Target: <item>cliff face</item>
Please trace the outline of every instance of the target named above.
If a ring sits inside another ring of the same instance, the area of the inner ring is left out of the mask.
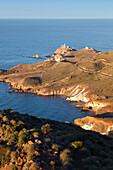
[[[113,112],[113,108],[111,108],[113,107],[113,103],[112,102],[100,101],[92,101],[87,103],[83,106],[87,108],[92,108],[92,110],[96,113],[94,114],[99,114],[99,112],[102,108],[106,108],[108,110],[106,111]],[[101,112],[100,113],[101,115]],[[110,106],[111,106],[111,107],[110,107]]]
[[[98,132],[101,134],[106,135],[108,135],[110,131],[113,131],[113,123],[109,122],[105,122],[104,119],[97,118],[88,116],[87,117],[80,119],[78,119],[74,120],[74,124],[78,125],[84,129],[86,130],[90,130]]]
[[[71,92],[70,90],[69,97],[65,100],[70,101],[81,101],[85,103],[89,102],[90,101],[99,98],[96,96],[97,95],[93,93],[95,92],[90,89],[88,84],[81,84],[79,85],[75,86],[77,87],[72,87]]]

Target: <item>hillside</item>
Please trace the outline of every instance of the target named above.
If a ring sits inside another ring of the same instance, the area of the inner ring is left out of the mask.
[[[21,114],[10,109],[0,111],[0,169],[7,170],[13,169],[26,170],[33,170],[37,169],[42,170],[72,170],[76,169],[81,170],[88,170],[99,169],[97,170],[113,169],[113,139],[106,136],[103,136],[98,133],[84,130],[76,125],[63,123],[55,121],[43,119],[44,118],[37,118],[33,116],[29,116],[26,114]]]

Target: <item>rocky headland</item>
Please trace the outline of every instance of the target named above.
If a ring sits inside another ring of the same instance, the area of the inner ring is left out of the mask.
[[[86,127],[90,124],[89,130],[94,130],[104,134],[105,134],[109,131],[107,129],[104,131],[97,128],[93,128],[96,120],[98,123],[99,118],[95,117],[98,115],[103,115],[106,113],[110,113],[112,116],[113,108],[113,51],[108,52],[104,52],[98,51],[92,48],[87,47],[80,50],[76,50],[64,45],[56,50],[52,56],[49,56],[47,60],[39,63],[33,64],[22,64],[14,67],[8,70],[0,70],[0,81],[7,82],[5,83],[10,83],[12,88],[9,92],[25,92],[34,93],[34,94],[47,96],[54,95],[63,95],[67,97],[66,100],[69,101],[80,101],[84,102],[84,105],[78,107],[82,107],[82,110],[87,110],[93,112],[93,119],[93,124],[91,120],[91,117],[87,117],[82,119],[75,120],[75,124]],[[104,124],[105,120],[102,116],[101,121],[103,121],[103,126]],[[112,126],[109,120],[107,126]],[[82,120],[82,125],[81,123]]]

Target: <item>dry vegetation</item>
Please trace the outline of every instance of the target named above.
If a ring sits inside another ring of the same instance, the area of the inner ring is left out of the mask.
[[[74,81],[79,84],[80,83],[86,83],[86,82],[90,84],[91,89],[95,91],[95,93],[99,96],[103,96],[107,97],[103,100],[113,102],[113,51],[109,52],[99,52],[92,49],[90,50],[86,50],[86,52],[83,48],[83,50],[77,51],[75,51],[73,55],[74,55],[73,59],[74,63],[76,61],[80,67],[82,67],[84,70],[78,68],[79,70],[78,72],[76,69],[76,71],[73,75]],[[69,61],[71,60],[70,58]],[[104,73],[105,75],[102,74]]]
[[[62,56],[67,60],[64,62],[47,61],[43,62],[29,65],[25,64],[20,65],[8,70],[3,72],[3,69],[1,72],[2,75],[0,76],[3,81],[12,82],[13,85],[14,83],[14,89],[17,84],[19,85],[20,89],[25,87],[25,93],[27,88],[31,90],[28,92],[34,92],[37,88],[39,90],[44,88],[46,92],[52,89],[65,88],[69,87],[74,85],[75,86],[79,84],[83,84],[87,83],[90,85],[91,89],[95,91],[95,93],[99,96],[105,96],[104,100],[113,102],[113,52],[100,52],[93,49],[80,49],[82,50],[74,51],[76,50],[68,51]],[[35,90],[32,90],[33,87]]]
[[[55,121],[38,118],[31,116],[26,115],[28,114],[20,114],[10,109],[6,109],[8,110],[0,111],[0,169],[7,169],[17,170],[15,169],[24,170],[55,170],[66,170],[71,169],[69,170],[79,169],[83,170],[103,169],[101,170],[109,169],[113,169],[113,139],[106,136],[102,136],[95,132],[86,131],[77,126],[70,124],[62,123]]]

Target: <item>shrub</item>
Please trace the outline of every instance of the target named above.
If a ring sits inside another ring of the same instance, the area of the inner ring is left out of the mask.
[[[26,162],[24,165],[22,170],[28,170],[31,164],[32,163]]]
[[[75,148],[81,148],[83,144],[83,142],[79,141],[74,141],[76,142],[72,142],[71,145]]]
[[[9,122],[8,118],[6,117],[8,116],[5,116],[2,118],[4,122]]]
[[[39,165],[37,163],[33,162],[29,168],[29,170],[36,170],[40,169]]]
[[[16,151],[12,151],[11,154],[11,161],[14,162],[15,162],[18,157],[18,153]]]
[[[60,147],[61,149],[61,145],[55,144],[53,144],[52,147],[53,150],[58,151],[59,149]]]
[[[24,151],[27,153],[29,153],[33,154],[35,150],[35,148],[34,144],[28,144],[24,147]]]
[[[26,159],[27,157],[27,162],[31,161],[32,160],[33,162],[34,156],[30,153],[28,151],[27,155]]]
[[[0,118],[3,118],[3,116],[0,112]]]
[[[10,122],[12,125],[16,125],[16,121],[12,119]]]
[[[9,139],[9,143],[16,142],[18,138],[18,132],[16,131],[13,133],[9,134],[8,139]]]
[[[10,113],[14,113],[15,111],[11,109],[9,111]]]
[[[24,86],[31,86],[36,87],[36,86],[41,84],[41,80],[40,77],[29,77],[25,78],[25,79],[23,83]]]
[[[19,120],[16,126],[15,126],[17,131],[21,131],[24,127],[24,122],[20,121]]]
[[[70,159],[70,153],[71,153],[69,149],[64,149],[60,154],[60,158],[62,162],[63,165],[65,165],[69,163]]]
[[[42,132],[47,133],[51,130],[50,127],[50,125],[48,123],[44,125],[41,127]]]
[[[112,159],[108,158],[107,158],[103,160],[103,164],[104,166],[108,166],[113,165]]]
[[[31,164],[32,163],[26,162],[23,167],[23,170],[28,170]]]
[[[9,164],[10,160],[10,150],[7,150],[6,154],[2,155],[0,160],[1,164],[0,162],[2,168],[3,166],[4,168],[5,164]]]
[[[36,139],[39,135],[39,133],[38,132],[34,132],[33,135]]]
[[[11,168],[11,170],[17,170],[18,168],[17,169],[18,165],[17,164],[13,164]]]
[[[25,144],[28,140],[29,136],[29,133],[27,132],[20,131],[19,135],[18,136],[18,141],[19,145]]]
[[[5,156],[4,154],[1,158],[1,167],[4,167],[6,163],[5,162]]]
[[[46,138],[43,140],[47,143],[50,143],[51,142],[51,138]]]

